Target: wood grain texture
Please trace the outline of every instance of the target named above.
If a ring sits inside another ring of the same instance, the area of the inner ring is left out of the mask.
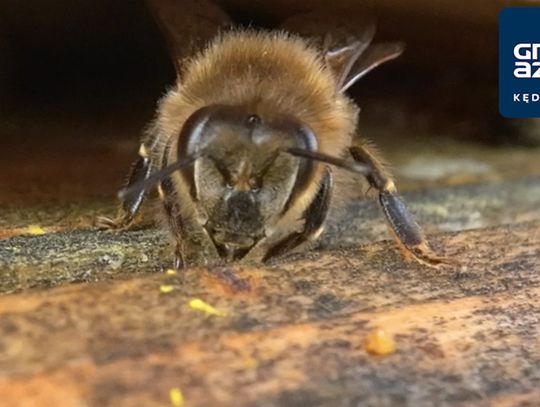
[[[155,228],[146,228],[125,232],[114,233],[91,230],[89,220],[82,229],[74,229],[70,221],[59,221],[56,226],[63,231],[37,236],[21,235],[0,241],[0,292],[15,292],[30,288],[49,287],[68,282],[107,280],[115,277],[155,272],[172,266],[172,250],[165,232]],[[405,199],[429,235],[451,231],[478,228],[483,228],[528,221],[540,221],[540,182],[538,176],[512,181],[418,191],[414,191],[404,194]],[[319,248],[329,249],[353,247],[390,238],[380,210],[375,200],[359,198],[365,189],[351,184],[346,184],[341,188],[347,191],[358,191],[347,198],[334,200],[325,232],[318,243]],[[77,207],[66,206],[57,208],[56,216],[49,215],[51,220],[58,219],[58,213],[71,213],[83,222],[84,217],[89,218],[95,213],[95,209],[86,208],[84,202]],[[14,217],[23,215],[27,219],[36,215],[30,212],[13,213]],[[46,231],[50,231],[46,222],[40,222]],[[25,229],[19,229],[14,232],[24,233]],[[4,229],[6,234],[15,229]]]
[[[3,296],[0,301],[0,398],[5,405],[73,405],[104,406],[167,405],[169,388],[180,387],[189,406],[241,406],[458,405],[511,405],[520,400],[533,405],[539,401],[540,371],[540,222],[528,222],[516,225],[439,235],[434,244],[462,262],[460,267],[435,270],[404,262],[387,241],[352,250],[338,250],[302,255],[268,267],[239,266],[188,270],[182,282],[179,276],[155,275],[129,280],[59,288],[41,292]],[[363,348],[364,337],[377,326],[394,336],[398,352],[384,357],[370,356]],[[222,317],[208,316],[188,307],[191,298],[200,298],[228,315]],[[175,286],[167,295],[158,289],[163,284]]]

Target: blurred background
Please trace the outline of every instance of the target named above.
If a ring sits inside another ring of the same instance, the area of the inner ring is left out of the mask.
[[[94,122],[123,114],[131,115],[135,109],[151,112],[158,97],[175,78],[164,42],[144,1],[126,2],[78,0],[69,2],[32,0],[24,2],[2,0],[0,10],[0,80],[3,117],[22,115],[49,118],[53,115],[60,117],[86,119]],[[463,3],[457,8],[455,2],[413,0],[400,5],[389,1],[334,1],[329,11],[324,1],[252,1],[227,0],[218,2],[237,24],[274,28],[290,17],[321,10],[321,14],[342,13],[350,18],[353,26],[357,17],[368,15],[374,17],[378,23],[378,40],[404,40],[408,46],[406,54],[383,71],[374,73],[354,90],[375,97],[384,98],[390,89],[389,97],[394,97],[404,89],[391,90],[396,86],[410,86],[411,95],[418,107],[432,109],[433,103],[453,109],[456,121],[473,108],[490,111],[496,118],[496,92],[497,54],[497,14],[504,2],[478,0]],[[466,90],[469,97],[484,86],[484,106],[471,106],[470,98],[461,99]],[[188,15],[191,2],[179,0],[175,3]],[[204,24],[204,16],[195,16]]]
[[[164,37],[153,17],[162,13],[175,16],[182,41],[198,35],[201,43],[213,33],[200,28],[211,26],[223,15],[231,16],[228,24],[268,28],[278,27],[284,23],[290,29],[312,25],[316,32],[321,17],[342,15],[353,28],[368,16],[377,20],[376,41],[403,40],[408,46],[402,57],[377,69],[349,90],[361,107],[361,133],[376,142],[400,171],[398,179],[404,187],[489,180],[538,170],[526,151],[540,143],[540,128],[535,120],[511,120],[500,118],[497,102],[497,22],[500,8],[511,5],[533,5],[536,1],[471,0],[466,2],[415,0],[405,2],[336,0],[331,3],[321,0],[277,0],[273,1],[247,0],[198,1],[190,0],[107,1],[99,0],[45,1],[41,0],[0,0],[0,141],[3,147],[0,168],[0,204],[12,205],[18,202],[77,201],[82,197],[113,197],[137,148],[138,140],[145,126],[152,118],[157,101],[176,78]],[[410,159],[430,155],[434,150],[441,154],[445,167],[432,177],[414,177],[432,165],[409,166]],[[444,159],[472,154],[471,162],[448,164]],[[455,174],[455,166],[471,169],[472,173]],[[478,156],[493,160],[487,164],[477,161]]]
[[[4,118],[26,117],[41,120],[59,119],[64,120],[74,119],[98,122],[122,115],[135,117],[134,110],[146,110],[151,112],[156,99],[173,80],[173,73],[163,41],[143,2],[121,2],[77,0],[73,2],[38,1],[23,2],[2,0],[0,10],[0,81],[2,93],[2,113]]]

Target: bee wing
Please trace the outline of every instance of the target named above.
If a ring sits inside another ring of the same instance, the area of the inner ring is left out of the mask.
[[[392,43],[377,43],[370,46],[353,62],[344,79],[340,84],[342,93],[345,91],[374,68],[383,63],[398,57],[405,50],[405,44],[400,42],[394,42]]]
[[[375,24],[372,18],[361,15],[351,18],[350,14],[336,13],[330,15],[325,11],[315,10],[290,17],[281,24],[281,28],[308,38],[322,49],[326,64],[333,72],[336,78],[338,87],[343,93],[363,76],[382,63],[395,58],[404,51],[404,43],[383,43],[370,45],[375,33]]]
[[[209,0],[146,0],[147,5],[153,15],[165,38],[178,75],[181,71],[181,63],[183,59],[192,55],[205,47],[208,42],[218,34],[221,28],[231,25],[231,19],[220,7]]]
[[[368,48],[375,34],[375,25],[371,22],[360,35],[347,45],[336,47],[331,47],[330,45],[333,41],[331,34],[327,34],[324,41],[326,46],[325,59],[326,65],[333,71],[334,75],[337,79],[338,87],[342,90],[345,83],[355,63]]]

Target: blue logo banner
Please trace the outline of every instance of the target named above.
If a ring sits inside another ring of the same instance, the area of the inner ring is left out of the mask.
[[[504,8],[499,14],[499,110],[502,115],[509,118],[517,118],[540,117],[540,7],[515,7],[513,8]]]

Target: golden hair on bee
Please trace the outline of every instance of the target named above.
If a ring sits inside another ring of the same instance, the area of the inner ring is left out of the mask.
[[[281,111],[309,123],[320,139],[322,149],[331,154],[339,154],[347,146],[355,129],[357,108],[339,89],[333,72],[325,65],[320,52],[302,39],[283,32],[258,32],[250,30],[229,32],[221,35],[204,50],[186,61],[180,74],[176,89],[164,98],[160,107],[159,116],[165,125],[172,125],[172,132],[178,131],[179,115],[189,114],[202,107],[212,104],[235,105],[250,105],[259,115],[272,115]]]
[[[345,93],[346,89],[377,65],[399,55],[403,48],[400,43],[376,44],[369,48],[375,29],[369,25],[357,40],[336,49],[324,49],[297,36],[281,31],[232,30],[218,36],[201,52],[176,64],[180,67],[176,84],[160,101],[155,120],[139,151],[143,152],[130,173],[128,184],[121,192],[124,207],[118,219],[101,222],[113,227],[131,223],[141,204],[147,189],[157,186],[176,247],[176,266],[239,260],[264,261],[281,255],[319,236],[323,230],[332,194],[332,166],[337,166],[365,176],[372,187],[379,192],[379,201],[388,223],[401,248],[421,262],[435,266],[443,261],[431,253],[422,232],[397,194],[393,181],[375,152],[365,143],[353,143],[359,108]]]
[[[179,133],[183,117],[187,117],[200,108],[211,105],[245,106],[251,112],[265,121],[287,114],[309,125],[316,136],[320,151],[333,156],[340,156],[350,143],[356,126],[357,108],[347,96],[340,92],[333,72],[325,65],[319,51],[300,38],[284,32],[258,32],[250,30],[229,32],[221,35],[203,51],[185,63],[178,79],[177,88],[168,94],[161,102],[157,123],[165,139]],[[297,212],[304,210],[314,194],[321,177],[321,170],[314,174],[311,186],[297,208]],[[170,158],[171,162],[176,160],[173,147]]]

